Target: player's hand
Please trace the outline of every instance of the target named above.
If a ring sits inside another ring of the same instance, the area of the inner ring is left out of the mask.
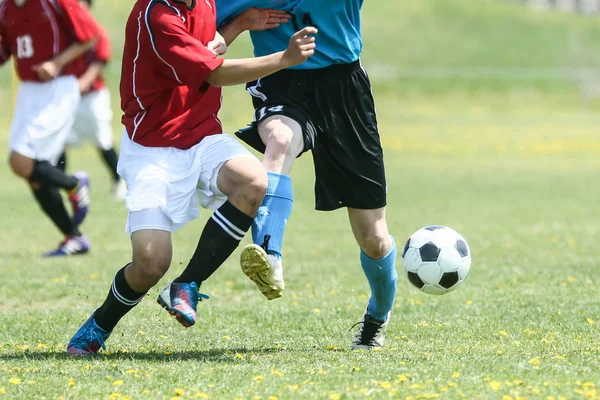
[[[284,52],[283,57],[284,63],[290,66],[294,66],[302,63],[315,53],[316,41],[315,35],[319,32],[315,27],[305,27],[291,37],[288,47]]]
[[[51,61],[47,61],[40,64],[36,65],[31,68],[36,72],[38,76],[41,81],[48,81],[53,79],[57,77],[59,72],[59,68],[55,62]]]
[[[90,91],[92,82],[87,81],[89,80],[79,78],[81,79],[78,79],[78,84],[81,95],[85,95],[86,94]]]
[[[224,38],[217,32],[214,39],[207,44],[207,49],[212,52],[216,56],[224,55],[227,51],[228,47]]]
[[[291,17],[291,15],[283,11],[271,9],[250,8],[241,14],[236,18],[239,25],[242,30],[247,30],[256,31],[270,29],[280,26],[280,24],[288,22]]]

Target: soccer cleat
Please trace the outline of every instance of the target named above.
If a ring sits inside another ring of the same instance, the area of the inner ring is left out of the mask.
[[[197,313],[196,315],[197,302],[204,300],[209,299],[209,296],[198,292],[198,287],[195,282],[189,283],[179,283],[171,282],[160,294],[157,300],[158,304],[160,305],[172,315],[175,316],[178,322],[185,327],[191,327],[196,323]]]
[[[82,357],[91,356],[97,354],[100,348],[106,350],[105,342],[111,334],[111,332],[107,332],[96,324],[93,313],[88,320],[84,323],[71,339],[67,347],[68,354],[75,357]]]
[[[255,244],[247,245],[243,250],[240,257],[240,261],[241,267],[245,275],[256,284],[263,295],[269,300],[273,300],[282,296],[285,288],[283,276],[283,269],[281,259],[273,255],[267,253],[265,249],[268,245],[269,235],[266,235],[265,242],[262,247]]]
[[[78,172],[73,175],[79,180],[78,186],[73,191],[68,194],[69,202],[70,200],[73,212],[73,217],[72,221],[75,227],[78,227],[84,220],[89,210],[90,199],[89,192],[89,186],[90,182],[89,175],[85,172]]]
[[[124,200],[126,196],[128,191],[126,185],[125,180],[121,179],[119,181],[113,184],[113,186],[112,193],[116,200],[122,201]]]
[[[385,321],[379,321],[368,315],[368,311],[367,309],[363,315],[363,320],[353,326],[353,328],[358,325],[360,326],[350,347],[351,350],[367,350],[382,349],[385,339],[385,333],[389,324],[390,316],[389,312]]]
[[[58,257],[76,255],[80,255],[87,254],[90,249],[90,244],[88,238],[84,235],[79,236],[68,236],[59,244],[57,249],[46,253],[44,253],[44,257]]]

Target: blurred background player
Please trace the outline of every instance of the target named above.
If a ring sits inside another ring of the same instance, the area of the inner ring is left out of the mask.
[[[268,299],[280,298],[284,289],[281,248],[285,227],[292,210],[293,194],[290,173],[296,158],[306,151],[312,150],[315,169],[316,210],[328,211],[347,207],[351,228],[360,249],[360,262],[371,289],[371,296],[351,349],[370,349],[382,347],[396,290],[397,273],[395,266],[397,253],[393,238],[389,234],[385,217],[386,195],[387,190],[383,158],[370,82],[359,60],[362,47],[360,28],[360,11],[364,0],[330,0],[324,8],[322,0],[295,0],[241,1],[217,0],[218,24],[224,37],[237,36],[241,30],[233,17],[243,14],[250,7],[270,7],[285,11],[291,16],[290,21],[274,29],[251,32],[255,56],[263,56],[280,50],[291,33],[305,26],[319,27],[319,44],[313,57],[303,64],[277,73],[248,84],[247,89],[252,96],[256,116],[250,127],[237,133],[240,138],[257,150],[264,153],[263,164],[269,175],[269,188],[252,227],[253,244],[246,246],[241,255],[242,269]]]
[[[27,181],[42,209],[65,236],[56,250],[46,253],[45,256],[63,256],[89,252],[89,241],[78,229],[87,214],[89,203],[89,179],[87,173],[66,174],[55,165],[62,152],[80,100],[80,94],[73,61],[91,49],[99,35],[99,28],[89,13],[74,0],[7,0],[0,4],[0,63],[6,63],[12,56],[15,60],[17,72],[22,82],[18,92],[9,138],[10,166],[15,174]],[[60,193],[61,189],[66,191],[73,210],[73,217],[69,216]]]
[[[215,55],[225,53],[228,44],[216,31],[216,14],[214,0],[169,2],[162,0],[137,0],[127,22],[121,78],[121,103],[125,128],[122,138],[119,172],[126,179],[129,192],[126,202],[128,212],[127,229],[131,236],[133,260],[117,272],[105,301],[90,317],[70,340],[67,350],[72,356],[86,356],[94,354],[102,347],[121,318],[143,299],[145,295],[164,275],[170,267],[172,255],[172,232],[198,217],[198,204],[215,211],[204,227],[194,254],[184,272],[161,292],[157,301],[185,327],[195,325],[197,304],[203,297],[198,291],[201,283],[210,277],[237,247],[249,229],[267,188],[267,176],[259,161],[233,136],[222,134],[222,127],[217,115],[221,107],[221,86],[241,84],[303,62],[314,53],[314,28],[306,28],[292,36],[286,51],[259,58],[224,60]]]
[[[113,117],[110,94],[104,81],[103,70],[105,66],[110,60],[111,54],[110,39],[106,31],[101,28],[100,37],[91,51],[81,57],[77,62],[81,66],[78,77],[82,99],[77,111],[72,130],[67,140],[67,146],[77,146],[85,142],[91,142],[97,149],[109,171],[112,184],[112,193],[118,200],[123,200],[126,194],[126,186],[124,180],[120,179],[117,170],[118,156],[113,146],[111,121]],[[65,171],[67,167],[67,158],[65,150],[58,162],[58,166]],[[83,0],[79,2],[82,7],[89,9],[92,4],[92,0]]]

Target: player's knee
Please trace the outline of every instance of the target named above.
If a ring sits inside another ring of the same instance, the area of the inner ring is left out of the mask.
[[[12,152],[9,158],[9,163],[10,167],[14,174],[25,179],[29,179],[33,171],[33,160],[32,160],[17,153]]]
[[[263,169],[262,171],[258,171],[244,186],[244,196],[243,196],[247,203],[248,207],[256,212],[260,206],[265,196],[267,190],[268,184],[268,179],[266,174]]]
[[[142,249],[137,249],[134,254],[133,261],[134,267],[138,272],[136,275],[140,281],[139,284],[143,284],[151,287],[158,283],[166,273],[168,271],[170,264],[170,258],[153,248],[149,246]]]
[[[270,129],[268,133],[267,143],[265,144],[271,153],[288,156],[293,158],[297,157],[302,149],[301,146],[302,141],[301,132],[295,132],[290,129]]]
[[[380,259],[386,256],[390,249],[391,245],[391,239],[388,233],[374,230],[365,233],[361,239],[360,244],[362,250],[366,254],[373,259]]]

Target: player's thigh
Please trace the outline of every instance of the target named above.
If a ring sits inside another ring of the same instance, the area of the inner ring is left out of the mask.
[[[248,214],[253,214],[260,205],[265,195],[268,184],[267,174],[261,163],[255,157],[237,157],[226,161],[220,169],[217,180],[217,184],[220,191],[227,196],[228,200]]]
[[[348,215],[353,234],[357,242],[363,251],[372,258],[377,259],[384,257],[391,249],[391,241],[386,220],[385,207],[374,209],[362,209],[348,208]]]

